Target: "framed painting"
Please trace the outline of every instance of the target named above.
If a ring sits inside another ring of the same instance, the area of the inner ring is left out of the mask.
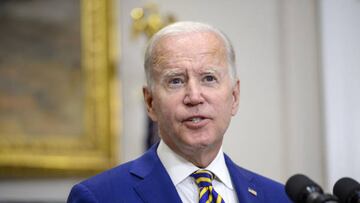
[[[0,178],[16,177],[89,175],[106,169],[115,165],[117,161],[119,119],[117,115],[119,108],[117,93],[117,83],[115,71],[115,57],[112,3],[111,0],[73,0],[69,1],[57,0],[0,0],[0,142]]]

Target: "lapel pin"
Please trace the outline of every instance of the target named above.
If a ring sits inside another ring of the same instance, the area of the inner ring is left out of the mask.
[[[257,196],[257,192],[253,189],[252,188],[248,188],[248,192],[255,196]]]

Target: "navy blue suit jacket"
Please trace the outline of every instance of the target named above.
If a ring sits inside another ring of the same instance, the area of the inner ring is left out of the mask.
[[[68,203],[136,203],[140,202],[173,203],[181,203],[181,200],[168,174],[157,155],[156,150],[158,145],[154,145],[152,148],[139,158],[104,172],[80,183],[75,185],[72,189],[68,198]],[[284,186],[281,184],[237,166],[227,155],[224,155],[227,166],[238,197],[239,203],[291,203],[285,193]],[[256,191],[256,195],[250,192],[249,189]]]

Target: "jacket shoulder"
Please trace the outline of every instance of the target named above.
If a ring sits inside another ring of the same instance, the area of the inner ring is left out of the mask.
[[[72,188],[68,198],[68,203],[86,203],[109,202],[122,202],[123,196],[125,194],[129,194],[133,193],[132,187],[135,182],[129,173],[129,169],[133,162],[128,162],[130,163],[123,164],[99,174],[94,176],[75,185]],[[134,194],[133,197],[137,197]]]
[[[69,195],[68,199],[68,203],[84,203],[89,202],[93,203],[98,202],[113,202],[111,203],[127,201],[128,202],[141,202],[138,196],[134,190],[134,186],[138,184],[140,180],[142,180],[157,162],[155,148],[152,148],[147,152],[137,159],[127,162],[89,178],[75,185],[72,189]]]
[[[290,199],[286,196],[285,188],[283,184],[279,182],[249,170],[239,166],[233,162],[229,157],[225,155],[227,164],[232,177],[232,180],[239,183],[234,183],[239,187],[243,187],[243,191],[248,189],[248,187],[254,187],[257,191],[259,196],[262,200],[262,202],[271,203],[291,203]],[[244,182],[248,184],[244,186]]]

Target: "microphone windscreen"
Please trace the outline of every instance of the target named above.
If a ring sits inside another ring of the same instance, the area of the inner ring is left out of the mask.
[[[285,190],[290,199],[295,202],[305,202],[306,199],[309,194],[313,192],[322,193],[323,193],[321,187],[313,181],[306,176],[302,174],[296,174],[289,178],[285,185]]]
[[[353,198],[351,197],[357,193],[355,192],[360,192],[360,184],[356,181],[350,178],[346,177],[339,179],[335,184],[333,188],[333,192],[339,199],[341,203],[345,203],[345,202],[349,201],[350,198]]]

